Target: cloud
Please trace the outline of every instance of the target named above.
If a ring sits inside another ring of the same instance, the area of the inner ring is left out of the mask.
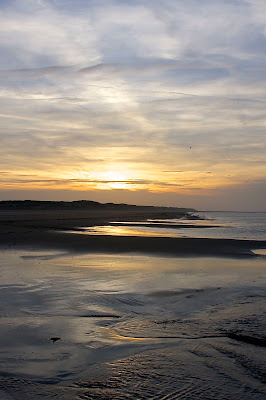
[[[50,189],[46,188],[43,190],[25,189],[15,190],[10,188],[5,190],[0,190],[0,197],[5,200],[16,199],[23,200],[25,199],[60,200],[64,199],[69,201],[85,199],[103,202],[111,202],[147,205],[155,205],[181,207],[191,207],[200,210],[258,211],[265,211],[266,181],[258,183],[232,186],[221,190],[204,190],[199,187],[198,194],[194,193],[190,194],[185,192],[179,193],[169,191],[167,192],[153,192],[145,190],[134,191],[120,190],[82,190]],[[246,201],[240,201],[240,199],[246,199]]]
[[[187,189],[227,187],[263,177],[265,157],[265,89],[266,55],[265,2],[258,0],[214,2],[210,0],[164,1],[138,0],[134,2],[113,0],[104,1],[18,0],[10,2],[1,2],[0,31],[0,60],[1,153],[0,168],[5,172],[15,169],[22,171],[37,183],[45,179],[51,184],[71,175],[71,171],[89,171],[93,173],[114,168],[131,171],[131,177],[126,184],[153,188],[157,185],[170,192],[171,186]],[[99,180],[90,183],[108,185],[109,181]],[[87,183],[77,179],[76,184]],[[17,185],[19,181],[9,175]]]
[[[28,68],[10,69],[4,70],[0,70],[0,75],[6,77],[11,75],[16,75],[22,79],[29,78],[33,79],[34,78],[40,78],[45,76],[61,74],[64,72],[66,72],[70,71],[74,68],[70,66],[47,66],[49,67]]]

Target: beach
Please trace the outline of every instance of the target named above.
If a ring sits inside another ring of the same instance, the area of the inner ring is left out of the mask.
[[[266,400],[266,210],[265,141],[266,0],[189,1],[115,0],[88,1],[38,0],[0,0],[0,103],[0,400]]]
[[[133,253],[176,255],[184,255],[247,256],[255,255],[251,251],[265,247],[265,240],[242,240],[199,238],[181,238],[149,237],[128,236],[94,235],[83,236],[79,234],[82,227],[105,225],[114,221],[121,222],[144,221],[151,218],[180,218],[185,216],[186,212],[156,208],[152,210],[140,207],[136,210],[92,210],[82,211],[76,210],[66,211],[50,210],[38,211],[34,210],[0,211],[0,246],[5,247],[36,249],[49,249],[78,252]],[[193,218],[189,226],[193,227]]]
[[[260,240],[119,236],[83,234],[83,227],[106,226],[114,221],[125,222],[183,218],[185,214],[174,210],[67,211],[1,211],[0,252],[1,296],[0,342],[1,346],[0,382],[0,397],[4,399],[37,399],[41,398],[76,399],[233,399],[262,400],[265,394],[265,280],[265,257],[256,255],[253,251],[266,248],[266,241]]]

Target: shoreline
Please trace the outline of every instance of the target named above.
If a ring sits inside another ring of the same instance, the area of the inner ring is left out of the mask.
[[[183,218],[190,215],[184,212],[168,211],[158,209],[150,211],[145,210],[93,211],[54,210],[34,211],[16,211],[0,212],[0,247],[9,249],[14,248],[20,248],[50,250],[61,250],[73,253],[108,253],[112,254],[135,253],[155,255],[162,255],[174,257],[179,256],[209,256],[232,257],[260,257],[251,251],[266,248],[266,241],[206,238],[183,238],[161,237],[118,236],[98,235],[82,235],[77,229],[87,226],[111,225],[114,220],[119,222],[144,221],[151,218],[161,219],[168,218]],[[195,227],[192,221],[189,226]],[[77,232],[68,232],[75,229]]]
[[[120,254],[130,254],[135,253],[159,256],[182,257],[187,256],[240,257],[262,257],[252,252],[252,250],[266,249],[266,241],[247,240],[225,239],[187,238],[153,237],[121,236],[95,235],[84,235],[80,233],[72,233],[64,231],[31,229],[15,229],[11,232],[0,235],[0,248],[5,249],[52,250],[65,251],[71,253],[97,253]]]

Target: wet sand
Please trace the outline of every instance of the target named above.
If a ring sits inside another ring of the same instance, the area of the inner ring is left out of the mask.
[[[31,400],[58,398],[64,400],[148,399],[217,400],[263,400],[265,393],[265,325],[265,257],[253,255],[252,250],[266,247],[265,242],[238,240],[90,236],[67,231],[82,226],[105,225],[112,221],[138,221],[156,217],[146,212],[103,213],[65,212],[22,212],[0,213],[0,388],[0,399]],[[165,213],[157,213],[156,218],[166,218]]]
[[[37,251],[5,250],[0,253],[1,288],[0,293],[0,399],[33,400],[41,398],[76,399],[153,399],[212,400],[223,399],[260,400],[264,399],[266,365],[264,356],[265,326],[265,264],[262,258],[243,259],[201,258],[174,258],[142,256],[91,254],[75,255],[67,253]]]
[[[140,209],[132,211],[125,210],[117,211],[61,211],[56,210],[34,211],[0,211],[0,247],[8,247],[50,249],[63,251],[109,253],[127,253],[162,254],[172,256],[197,256],[201,255],[246,257],[253,256],[252,250],[266,248],[266,241],[239,240],[221,239],[187,238],[147,237],[95,235],[82,235],[77,231],[73,234],[73,230],[83,227],[105,225],[114,221],[142,221],[153,218],[177,218],[184,217],[185,213],[156,209],[149,211]],[[192,222],[189,227],[194,227]]]

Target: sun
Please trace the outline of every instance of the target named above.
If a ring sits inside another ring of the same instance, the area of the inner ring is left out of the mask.
[[[128,189],[128,182],[129,180],[125,173],[118,171],[107,171],[99,174],[98,177],[101,182],[105,184],[112,189]]]
[[[76,187],[80,187],[85,186],[98,190],[110,190],[115,189],[128,190],[132,190],[132,186],[134,187],[136,183],[136,179],[134,178],[135,172],[129,169],[126,169],[124,165],[116,165],[111,168],[105,169],[91,173],[85,170],[79,171],[72,171],[66,178],[64,175],[64,179],[70,180]]]

